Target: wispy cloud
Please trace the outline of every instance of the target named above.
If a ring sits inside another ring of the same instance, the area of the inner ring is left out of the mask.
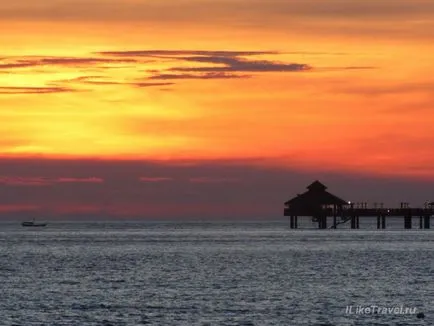
[[[238,74],[236,73],[260,73],[271,72],[282,73],[307,71],[313,69],[310,65],[302,63],[287,63],[264,60],[260,60],[250,59],[254,56],[273,55],[279,55],[280,53],[276,51],[230,51],[224,50],[220,51],[192,50],[139,50],[137,51],[120,51],[100,52],[100,54],[108,56],[129,57],[157,57],[161,59],[167,59],[174,60],[180,63],[186,63],[193,62],[197,64],[203,63],[206,66],[196,67],[174,66],[161,71],[152,71],[153,75],[148,79],[155,80],[205,79],[223,79],[248,78],[252,75]]]
[[[339,69],[352,70],[359,70],[374,69],[378,69],[378,67],[372,66],[346,66],[348,67],[343,67]]]
[[[291,63],[288,64],[269,61],[250,61],[241,59],[233,58],[232,60],[228,60],[223,66],[209,67],[198,67],[176,68],[171,68],[170,71],[193,72],[262,72],[297,72],[310,70],[312,69],[309,65],[305,64]],[[222,59],[220,58],[210,58],[210,62],[216,61],[216,59]],[[206,62],[205,60],[200,62]]]
[[[30,67],[43,66],[66,66],[79,67],[92,66],[101,64],[126,63],[134,63],[137,61],[134,59],[129,59],[125,58],[121,59],[101,58],[93,57],[42,57],[33,56],[29,57],[18,57],[3,58],[0,62],[0,69],[26,68]]]
[[[308,71],[314,68],[304,63],[289,63],[256,59],[262,56],[280,56],[280,52],[268,50],[247,51],[229,50],[150,50],[102,51],[83,57],[54,56],[46,57],[42,56],[4,57],[0,59],[0,71],[12,73],[17,73],[19,68],[29,68],[59,66],[66,68],[80,68],[80,72],[87,74],[75,78],[77,70],[73,71],[75,76],[69,79],[53,80],[42,86],[37,85],[21,86],[10,85],[0,86],[0,94],[43,94],[79,91],[78,85],[83,84],[95,86],[128,86],[136,88],[142,88],[170,86],[175,85],[173,81],[190,80],[217,80],[246,79],[258,74],[270,72],[279,73],[286,73]],[[130,69],[130,74],[120,80],[118,74],[110,74],[109,67],[117,67],[117,64],[126,65],[124,69]],[[157,63],[165,67],[158,69],[146,69],[149,62]],[[54,72],[48,70],[40,73],[50,74]],[[148,76],[143,76],[143,71],[147,72]],[[94,69],[98,69],[97,75]]]
[[[240,51],[218,50],[152,50],[128,50],[126,51],[106,51],[98,52],[99,54],[118,57],[155,57],[153,56],[162,57],[168,57],[189,55],[202,56],[213,56],[226,57],[249,56],[264,55],[279,54],[275,51]]]
[[[173,67],[168,70],[175,71],[204,72],[288,72],[308,70],[312,68],[308,64],[298,63],[285,63],[263,60],[252,60],[244,58],[245,57],[268,55],[279,55],[280,53],[276,51],[216,51],[194,50],[189,51],[183,50],[146,50],[142,51],[130,51],[100,52],[100,54],[124,57],[151,57],[156,56],[173,59],[178,61],[202,63],[220,65],[213,67]]]
[[[72,83],[88,84],[95,85],[118,85],[125,84],[122,82],[108,80],[103,76],[81,76],[76,78],[65,80],[60,80],[57,82]]]
[[[71,72],[73,78],[65,79],[54,79],[41,86],[37,85],[20,86],[10,85],[0,86],[0,95],[43,94],[93,90],[95,88],[83,89],[81,85],[88,85],[101,87],[110,86],[123,86],[137,88],[156,88],[162,90],[167,90],[166,86],[172,86],[184,80],[231,80],[252,78],[264,73],[298,73],[312,71],[373,69],[375,67],[363,66],[348,66],[329,68],[313,67],[307,63],[289,62],[283,62],[279,60],[269,60],[289,53],[270,50],[242,51],[238,50],[172,50],[157,49],[150,50],[101,51],[93,53],[83,57],[42,56],[4,57],[0,59],[0,71],[14,73],[18,72],[17,68],[28,68],[58,66],[65,68],[74,68]],[[111,74],[109,68],[118,67],[120,63],[128,73],[121,79],[122,74]],[[146,69],[149,62],[155,63],[163,69]],[[50,74],[54,71],[48,70],[40,73]],[[77,77],[77,71],[84,74]],[[263,56],[267,56],[267,60],[263,60]],[[142,76],[144,71],[148,76]],[[58,73],[56,68],[53,73]]]
[[[2,184],[10,186],[48,186],[52,184],[52,182],[46,178],[42,177],[21,177],[5,176],[1,176],[0,179],[0,184]]]
[[[24,68],[33,66],[34,65],[27,62],[17,61],[19,62],[7,63],[0,63],[0,69],[7,69],[20,68]]]
[[[214,177],[195,177],[189,179],[189,182],[194,183],[207,184],[211,184],[230,183],[234,183],[239,182],[239,179],[237,178]]]
[[[82,178],[64,177],[57,178],[59,179],[53,180],[57,183],[102,183],[105,181],[101,178],[94,177]]]
[[[8,87],[4,87],[0,86],[0,94],[16,95],[23,94],[43,94],[56,93],[75,92],[76,90],[71,88],[65,87],[12,87],[14,86]]]
[[[150,87],[163,86],[169,86],[174,85],[174,83],[168,82],[136,82],[134,83],[130,83],[130,85],[133,85],[140,88]]]
[[[110,85],[121,85],[132,86],[140,88],[150,87],[165,86],[170,86],[174,84],[170,82],[149,82],[130,81],[132,82],[120,81],[108,80],[107,77],[101,76],[82,76],[67,80],[62,80],[56,81],[62,83],[75,83],[95,85],[105,86]]]
[[[158,74],[155,75],[150,77],[149,79],[154,80],[170,80],[193,79],[234,79],[249,78],[252,76],[244,75],[230,74],[222,72],[208,72],[210,73],[198,74],[191,74],[187,73],[177,74],[166,73]]]
[[[152,183],[166,182],[171,181],[174,179],[170,177],[139,177],[139,181],[141,182]]]
[[[0,176],[0,184],[11,186],[51,186],[56,184],[75,183],[85,183],[89,184],[96,183],[102,183],[105,181],[101,178],[93,177],[84,178],[66,177],[53,178],[43,177],[31,177],[9,176]]]

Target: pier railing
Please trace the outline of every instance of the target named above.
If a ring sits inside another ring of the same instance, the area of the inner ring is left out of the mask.
[[[345,207],[335,211],[331,208],[327,208],[318,210],[304,209],[284,208],[284,216],[290,216],[294,215],[301,216],[310,216],[318,214],[319,215],[334,216],[335,214],[338,216],[345,216],[356,215],[360,217],[374,217],[379,215],[394,216],[400,217],[409,215],[413,216],[417,216],[434,215],[434,208],[355,208]]]
[[[419,228],[430,229],[430,217],[434,215],[434,207],[416,208],[405,207],[397,208],[367,208],[366,206],[361,208],[356,208],[349,206],[345,206],[343,207],[332,208],[326,207],[286,207],[284,210],[284,216],[290,216],[290,228],[298,228],[298,217],[308,216],[311,217],[314,222],[318,222],[319,229],[323,229],[327,228],[327,217],[333,217],[333,223],[332,227],[335,228],[340,224],[346,223],[347,221],[351,221],[351,229],[359,229],[359,217],[377,217],[377,229],[386,229],[386,217],[403,217],[404,221],[404,228],[408,229],[412,229],[412,217],[419,217],[420,221]],[[336,220],[340,216],[341,221]]]
[[[410,215],[413,216],[417,216],[434,215],[434,208],[412,208],[406,207],[408,208],[345,208],[341,211],[345,214],[346,213],[350,215],[354,214],[358,216],[376,216],[380,215],[393,216],[406,216]]]

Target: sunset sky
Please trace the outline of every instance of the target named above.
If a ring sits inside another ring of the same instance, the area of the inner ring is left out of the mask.
[[[121,0],[15,0],[0,2],[0,217],[43,216],[49,218],[133,217],[150,218],[277,218],[282,215],[283,203],[317,178],[328,185],[331,192],[353,201],[381,201],[395,205],[407,200],[417,207],[434,197],[434,0]]]

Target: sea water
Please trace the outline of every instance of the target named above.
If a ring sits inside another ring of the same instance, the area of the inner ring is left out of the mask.
[[[434,325],[434,234],[432,230],[402,230],[400,220],[385,230],[366,229],[290,230],[287,222],[189,222],[50,222],[46,228],[22,228],[18,222],[0,222],[0,325],[203,325],[286,325],[290,326],[321,325]],[[417,314],[422,312],[426,318],[417,318]],[[310,221],[304,221],[306,227],[312,226]]]

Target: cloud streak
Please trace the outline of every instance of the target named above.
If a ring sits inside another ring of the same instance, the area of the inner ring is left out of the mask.
[[[139,88],[153,87],[162,86],[170,86],[175,84],[171,82],[137,82],[135,83],[129,83],[129,85],[131,85],[135,86]]]
[[[191,72],[248,72],[252,73],[259,72],[296,72],[307,71],[313,68],[306,64],[290,63],[288,64],[269,61],[249,61],[241,59],[236,58],[232,58],[232,60],[227,60],[222,66],[210,67],[199,67],[177,68],[171,68],[170,71]],[[222,58],[209,58],[209,61],[200,61],[203,62],[214,62]]]
[[[139,177],[139,182],[150,183],[156,183],[172,181],[174,179],[170,177]]]
[[[123,57],[154,57],[173,58],[173,56],[183,56],[187,55],[202,56],[233,57],[244,56],[271,55],[280,53],[279,52],[273,51],[240,51],[218,50],[163,50],[138,50],[116,51],[102,51],[97,53],[99,54],[108,56]]]
[[[192,74],[188,73],[176,74],[167,73],[157,74],[148,78],[151,80],[166,80],[199,79],[205,80],[214,79],[238,79],[249,78],[252,76],[246,75],[242,75],[230,74],[222,72],[209,72],[202,74]]]
[[[9,176],[0,176],[0,184],[11,186],[51,186],[57,184],[70,184],[75,183],[96,184],[100,184],[104,182],[103,178],[91,177],[86,178],[66,177],[53,178],[45,177],[31,177]]]
[[[124,85],[125,86],[131,86],[139,88],[153,87],[166,86],[170,86],[175,84],[171,82],[156,82],[148,81],[144,82],[136,81],[129,82],[119,81],[108,80],[107,77],[101,76],[82,76],[76,78],[65,80],[59,80],[55,82],[60,83],[67,83],[65,84],[74,83],[91,85],[102,86],[111,86],[115,85],[120,86]]]
[[[73,92],[78,91],[71,88],[65,87],[16,87],[10,86],[12,87],[4,87],[0,86],[0,95],[10,95],[31,94],[45,94],[58,93]]]
[[[239,182],[241,181],[237,178],[232,178],[218,177],[220,178],[212,177],[193,177],[195,178],[190,178],[189,181],[190,183],[205,184],[215,184],[230,183],[234,183]]]
[[[252,76],[238,73],[267,73],[271,72],[278,73],[301,72],[312,70],[312,67],[307,64],[291,63],[285,63],[263,60],[248,60],[238,56],[228,56],[211,56],[181,57],[177,60],[192,62],[210,64],[215,64],[215,66],[193,67],[171,67],[168,71],[182,74],[165,73],[161,73],[150,77],[150,79],[222,79],[247,78]]]
[[[207,65],[200,67],[185,67],[179,66],[171,67],[163,71],[151,71],[154,75],[148,78],[151,80],[169,80],[192,79],[225,79],[248,78],[252,76],[238,73],[264,73],[268,72],[283,73],[308,71],[313,69],[310,65],[303,63],[285,63],[266,60],[261,60],[249,59],[253,56],[274,55],[278,55],[281,53],[274,51],[229,51],[183,50],[138,50],[136,51],[120,51],[100,52],[101,55],[133,58],[136,57],[157,57],[161,59],[168,59],[177,61],[181,63],[193,63]],[[210,63],[215,66],[209,66]]]
[[[0,62],[0,69],[6,69],[23,68],[45,66],[63,66],[80,67],[93,66],[101,64],[126,63],[136,63],[138,60],[130,59],[117,59],[103,58],[63,57],[25,57],[21,58],[4,58]]]
[[[120,85],[129,86],[133,86],[139,88],[153,87],[164,86],[170,86],[175,84],[171,82],[151,82],[149,81],[145,82],[141,82],[137,81],[129,82],[117,81],[107,80],[107,78],[103,76],[82,76],[73,79],[65,80],[60,80],[56,82],[63,83],[75,83],[92,85],[101,86]]]

